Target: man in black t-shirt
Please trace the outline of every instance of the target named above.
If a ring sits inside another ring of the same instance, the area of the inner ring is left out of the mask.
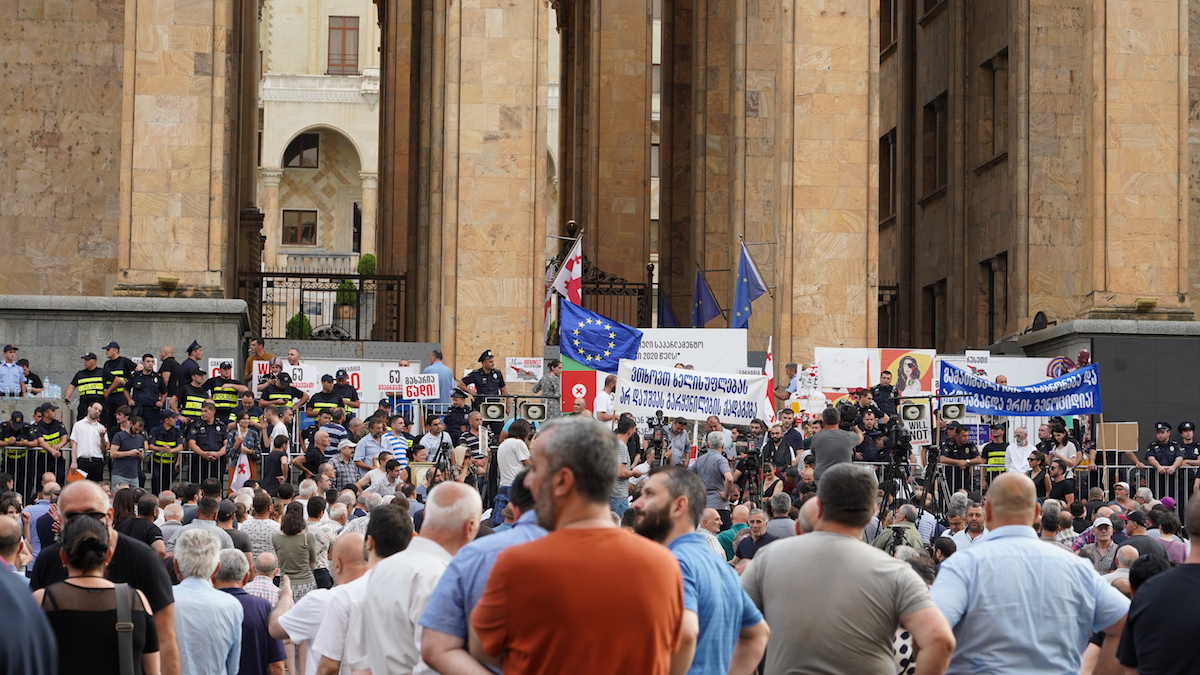
[[[1055,458],[1051,463],[1050,467],[1051,487],[1049,498],[1056,499],[1068,504],[1074,500],[1075,486],[1075,482],[1073,478],[1068,478],[1066,474],[1068,470],[1066,462],[1060,458]]]
[[[174,624],[174,603],[172,586],[161,558],[147,545],[111,528],[112,510],[102,489],[94,482],[85,480],[69,484],[62,491],[58,504],[61,522],[65,524],[70,519],[78,517],[96,518],[109,527],[109,548],[114,552],[105,572],[106,578],[116,583],[128,583],[145,595],[152,609],[159,639],[162,672],[180,672],[181,666]],[[30,590],[40,589],[67,579],[67,571],[60,558],[61,543],[43,547],[34,564],[30,580]]]
[[[28,394],[32,396],[39,395],[44,391],[44,386],[41,377],[30,370],[30,364],[28,359],[23,358],[16,361],[17,366],[22,367],[26,378],[27,390]]]
[[[160,348],[159,359],[160,362],[159,373],[163,378],[166,385],[168,398],[174,398],[179,384],[178,373],[180,365],[174,356],[173,346],[164,346]]]
[[[134,361],[121,355],[118,342],[112,341],[104,347],[107,360],[103,368],[108,383],[104,414],[101,421],[107,427],[115,424],[115,412],[120,406],[127,405],[132,408],[134,404],[131,393],[126,388],[127,381],[139,367]]]
[[[137,540],[149,546],[162,558],[166,558],[166,548],[161,529],[153,522],[157,518],[158,508],[158,498],[151,494],[145,494],[137,501],[137,517],[127,519],[115,527],[117,532]]]

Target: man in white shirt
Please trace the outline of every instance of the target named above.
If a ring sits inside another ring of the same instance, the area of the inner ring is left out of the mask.
[[[1030,470],[1028,459],[1030,452],[1033,448],[1029,446],[1027,438],[1028,432],[1024,427],[1017,427],[1014,432],[1014,441],[1008,445],[1005,456],[1006,471],[1025,474]]]
[[[363,491],[370,493],[378,494],[382,497],[393,495],[400,490],[404,483],[404,481],[401,475],[402,470],[398,461],[390,458],[385,464],[385,472],[384,476],[376,480]]]
[[[412,674],[433,672],[421,658],[421,639],[423,629],[418,623],[437,584],[454,554],[473,540],[479,529],[482,504],[478,491],[457,481],[438,484],[429,494],[420,537],[413,539],[405,550],[381,562],[374,570],[368,583],[367,615],[371,617],[364,624],[370,669],[374,673]]]
[[[81,470],[89,479],[100,483],[104,467],[103,450],[107,440],[105,427],[99,422],[103,409],[102,403],[96,402],[88,406],[86,418],[77,421],[73,427],[70,435],[71,455],[70,470]]]
[[[611,427],[616,417],[614,412],[615,404],[613,398],[613,393],[615,390],[617,379],[616,375],[607,375],[603,389],[595,396],[592,407],[593,415],[597,420]]]
[[[442,417],[435,415],[428,415],[425,421],[426,432],[419,441],[420,445],[426,449],[426,461],[431,462],[437,461],[437,456],[442,444],[446,444],[445,456],[440,458],[449,460],[450,446],[452,446],[452,440],[450,434],[445,431]]]
[[[952,536],[954,542],[958,550],[964,550],[970,547],[974,542],[987,533],[983,506],[977,503],[971,502],[968,507],[966,513],[966,527]]]
[[[510,426],[507,432],[508,436],[497,448],[498,489],[493,505],[491,525],[496,526],[503,522],[502,512],[509,500],[508,496],[514,479],[519,472],[530,463],[531,455],[527,443],[531,433],[531,428],[528,422],[522,419],[516,419]]]

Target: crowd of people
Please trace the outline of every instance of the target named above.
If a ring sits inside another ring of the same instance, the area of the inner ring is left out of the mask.
[[[1198,649],[1169,635],[1196,615],[1200,561],[1183,524],[1200,521],[1200,500],[1189,500],[1182,520],[1176,504],[1119,481],[1112,489],[1056,490],[1083,454],[1052,421],[1047,457],[1034,447],[1013,455],[1003,427],[993,429],[994,448],[975,449],[952,424],[936,454],[948,473],[986,463],[940,494],[925,475],[889,475],[870,464],[894,447],[881,441],[897,416],[856,391],[854,408],[828,408],[816,420],[799,420],[785,407],[777,424],[728,429],[714,416],[694,439],[685,420],[668,420],[656,435],[600,401],[536,426],[518,418],[492,428],[457,389],[446,413],[427,416],[417,437],[408,418],[381,408],[360,421],[335,372],[311,396],[291,390],[279,368],[261,380],[207,384],[181,364],[167,381],[183,371],[203,394],[175,390],[176,405],[195,412],[182,427],[163,390],[151,421],[126,402],[80,401],[81,417],[59,446],[40,438],[28,451],[41,452],[43,443],[64,453],[61,474],[49,460],[20,490],[13,475],[0,476],[0,556],[12,573],[0,575],[0,659],[11,673],[351,673],[862,673],[1105,673],[1121,665],[1145,672],[1190,672]],[[136,364],[102,386],[138,388]],[[459,385],[504,386],[481,365],[481,374]],[[55,423],[55,406],[42,404],[37,424]],[[313,422],[296,432],[299,414]]]

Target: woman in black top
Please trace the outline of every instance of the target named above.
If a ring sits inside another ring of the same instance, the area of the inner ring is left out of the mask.
[[[60,556],[69,573],[67,579],[34,592],[34,599],[41,605],[58,639],[59,666],[62,673],[88,673],[92,675],[120,675],[115,584],[104,577],[105,569],[112,555],[108,547],[109,531],[105,524],[87,514],[79,514],[66,523]],[[159,648],[156,627],[148,601],[141,591],[129,587],[135,675],[158,675],[160,671]]]
[[[1036,490],[1037,499],[1041,500],[1046,498],[1051,486],[1051,480],[1047,470],[1045,454],[1036,450],[1030,452],[1029,461],[1030,470],[1027,475],[1033,480]]]

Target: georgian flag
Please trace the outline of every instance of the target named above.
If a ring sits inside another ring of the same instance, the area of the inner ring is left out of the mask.
[[[234,471],[234,475],[231,484],[231,492],[238,492],[250,478],[250,466],[247,454],[239,452],[237,461]]]
[[[774,401],[773,397],[775,388],[774,379],[772,348],[773,337],[769,337],[768,345],[764,370],[764,374],[769,376],[766,399],[766,409],[764,419],[768,427],[777,423],[776,413],[774,407]]]
[[[565,298],[576,305],[582,305],[582,264],[581,241],[577,240],[562,265],[553,283],[553,288]]]

